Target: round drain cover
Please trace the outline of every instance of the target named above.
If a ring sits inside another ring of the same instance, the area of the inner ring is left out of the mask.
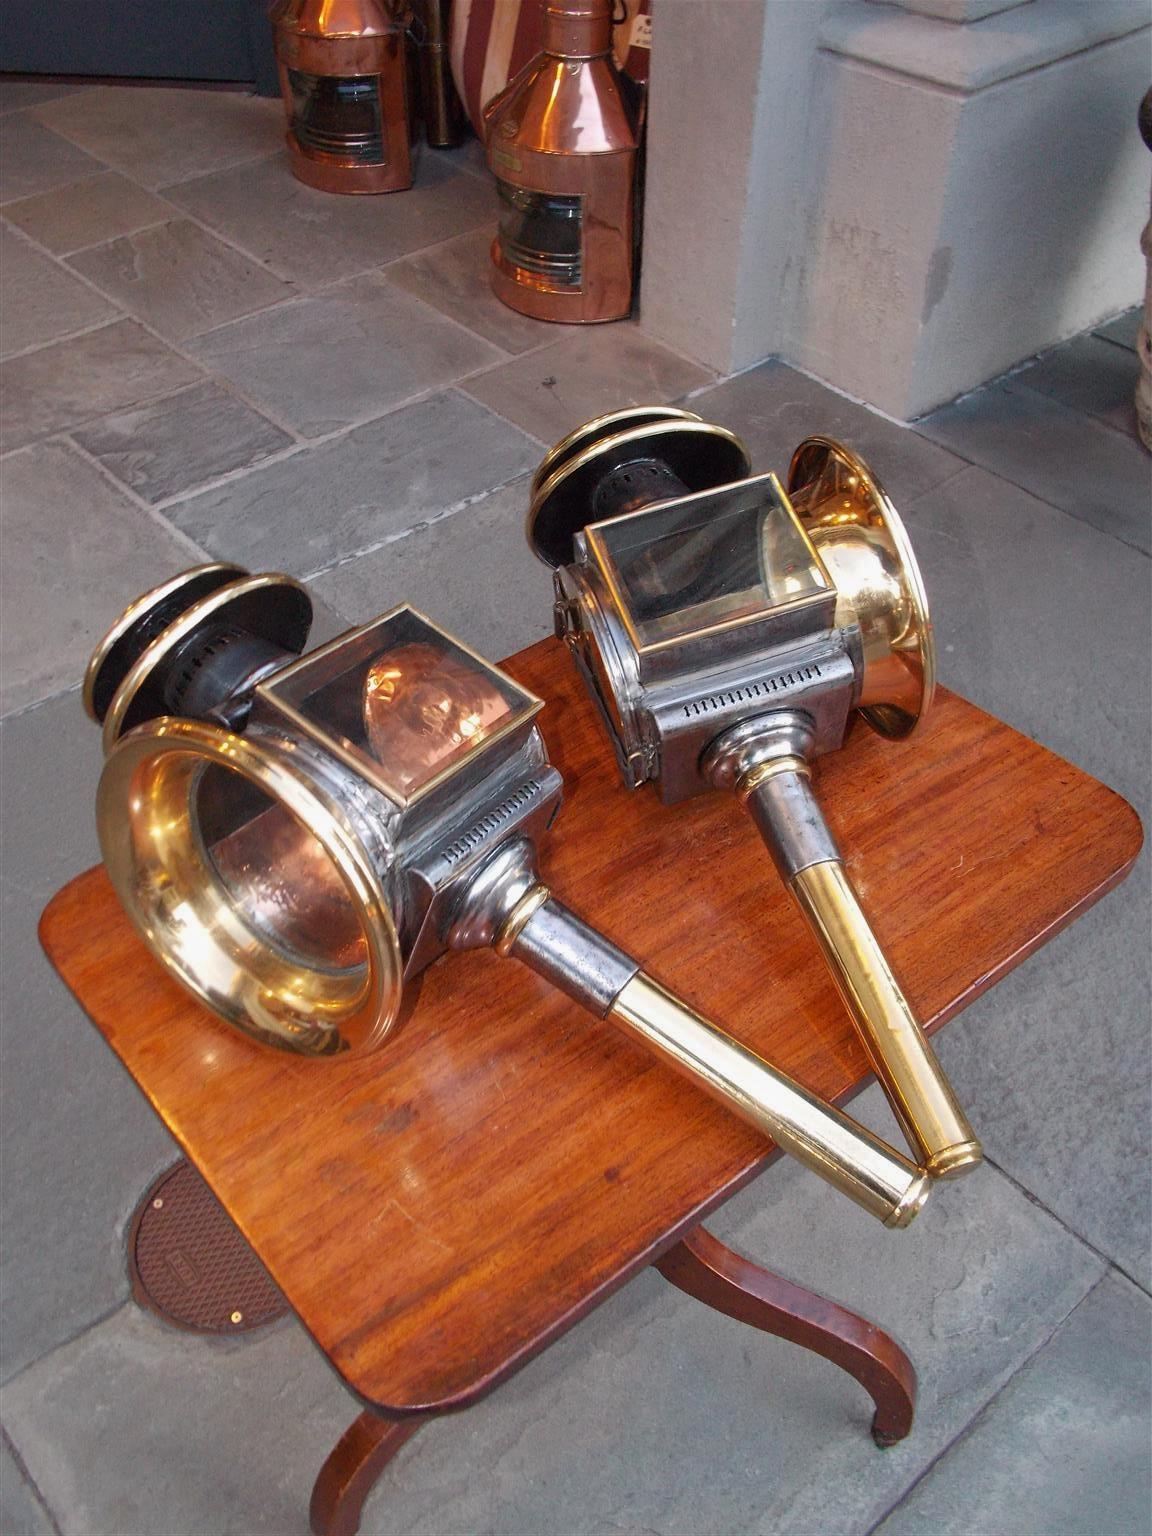
[[[288,1311],[286,1302],[259,1262],[255,1254],[198,1172],[185,1160],[162,1173],[145,1194],[133,1218],[128,1243],[130,1277],[135,1300],[170,1324],[192,1332],[223,1334],[241,1333],[268,1323]]]

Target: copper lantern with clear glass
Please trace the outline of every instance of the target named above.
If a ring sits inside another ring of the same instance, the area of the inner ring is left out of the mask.
[[[414,167],[412,61],[408,30],[412,15],[406,0],[279,0],[271,12],[283,99],[288,119],[287,141],[295,177],[323,191],[347,194],[391,192],[411,187]]]

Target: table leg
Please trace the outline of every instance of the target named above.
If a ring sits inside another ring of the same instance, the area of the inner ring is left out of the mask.
[[[731,1250],[700,1226],[665,1254],[654,1266],[673,1285],[718,1311],[815,1352],[855,1377],[876,1403],[871,1433],[878,1446],[889,1446],[904,1438],[911,1430],[916,1396],[916,1373],[911,1361],[894,1339],[860,1315],[780,1277]]]
[[[310,1523],[315,1536],[355,1536],[365,1500],[384,1468],[427,1419],[419,1416],[391,1419],[366,1409],[347,1429],[323,1465],[314,1486],[310,1503]]]

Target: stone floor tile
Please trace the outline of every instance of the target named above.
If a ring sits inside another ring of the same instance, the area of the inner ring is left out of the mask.
[[[75,182],[86,176],[98,174],[107,168],[100,161],[85,153],[66,138],[52,132],[28,113],[18,112],[6,117],[4,125],[4,151],[0,172],[0,203],[22,198]]]
[[[120,311],[7,228],[0,228],[0,262],[4,275],[2,321],[0,325],[0,357],[52,342],[63,336],[117,317]]]
[[[220,385],[210,381],[137,410],[110,416],[74,432],[75,441],[119,480],[152,504],[188,492],[237,469],[249,467],[293,444],[294,440]]]
[[[283,109],[280,101],[232,92],[119,86],[101,86],[33,108],[35,118],[57,133],[151,189],[274,152],[283,143]]]
[[[496,661],[552,633],[552,575],[530,552],[522,533],[528,497],[528,477],[524,477],[455,513],[389,543],[378,550],[335,567],[312,583],[313,590],[352,622],[364,623],[393,605],[407,601],[447,627],[488,658]]]
[[[296,302],[236,322],[193,340],[186,349],[206,367],[231,380],[272,415],[309,438],[325,435],[395,408],[420,393],[445,386],[500,357],[493,347],[388,284],[380,274],[366,274]]]
[[[853,401],[783,363],[774,360],[694,395],[687,403],[697,413],[734,431],[748,445],[755,472],[774,471],[784,482],[793,451],[805,437],[820,434],[839,439],[862,454],[898,505],[965,468],[963,460],[920,437],[917,433]]]
[[[1152,551],[1152,459],[1135,438],[1129,438],[1049,397],[1009,382],[989,386],[916,422],[916,431],[987,470],[1145,552]]]
[[[43,103],[82,90],[83,86],[50,81],[30,80],[20,80],[9,77],[0,81],[0,114],[6,114]]]
[[[401,256],[480,225],[494,226],[497,215],[493,188],[437,152],[423,152],[413,188],[395,197],[336,197],[305,186],[292,176],[286,154],[165,189],[165,195],[272,267],[304,285],[316,287],[378,267]]]
[[[82,181],[5,205],[3,215],[55,254],[68,254],[173,218],[176,212],[172,206],[116,172],[109,171]]]
[[[1012,386],[1032,389],[1071,408],[1101,420],[1130,436],[1136,432],[1134,393],[1140,370],[1136,353],[1094,336],[1087,335],[1077,337],[1044,354],[1028,367],[1012,376]]]
[[[292,297],[296,289],[242,255],[187,219],[175,219],[72,256],[69,265],[167,339],[180,342]]]
[[[1136,341],[1142,313],[1141,307],[1136,306],[1123,312],[1107,322],[1095,328],[1093,334],[1132,350],[1136,348]]]
[[[164,515],[214,554],[258,569],[272,567],[301,575],[321,569],[487,493],[535,466],[539,445],[470,400],[451,392],[412,405],[336,439],[256,471],[231,484],[167,506]]]
[[[1150,811],[1147,771],[1151,735],[1146,677],[1147,563],[1137,552],[978,469],[970,469],[903,508],[932,603],[943,682],[1098,777],[1132,801],[1147,824]],[[1070,1226],[1142,1280],[1149,1272],[1147,1221],[1133,1219],[1152,1199],[1144,1138],[1150,1117],[1147,1057],[1149,864],[1146,852],[1124,885],[962,1015],[942,1036],[941,1055],[990,1155]]]
[[[466,1414],[424,1428],[386,1472],[364,1511],[363,1536],[611,1536],[694,1536],[707,1532],[835,1536],[866,1531],[1062,1320],[1102,1273],[1104,1266],[991,1170],[939,1192],[912,1229],[897,1236],[826,1191],[808,1173],[782,1163],[709,1223],[727,1242],[798,1281],[857,1308],[899,1336],[915,1359],[922,1385],[916,1427],[902,1445],[880,1453],[868,1435],[872,1404],[859,1386],[833,1366],[781,1340],[760,1334],[675,1292],[653,1272],[640,1276],[504,1387]]]
[[[289,1319],[238,1339],[208,1339],[172,1330],[129,1305],[19,1378],[6,1391],[6,1419],[13,1440],[65,1536],[281,1536],[307,1532],[309,1490],[324,1457],[359,1409],[298,1325]]]
[[[6,713],[80,682],[90,651],[120,607],[165,576],[194,562],[187,548],[155,524],[66,443],[48,443],[11,455],[4,462],[3,540],[5,553],[0,576],[5,635],[0,707]]]
[[[203,373],[132,320],[125,319],[10,360],[0,367],[0,446],[5,452],[110,413],[131,408],[203,378]]]
[[[1135,1533],[1147,1528],[1152,1507],[1152,1462],[1147,1431],[1150,1403],[1152,1308],[1149,1298],[1117,1276],[1109,1276],[1079,1305],[1049,1343],[1025,1365],[961,1440],[933,1468],[877,1530],[877,1536],[969,1536],[972,1531],[996,1531],[999,1536],[1099,1536],[1100,1532]]]
[[[4,1242],[0,1258],[4,1327],[0,1334],[0,1373],[7,1378],[127,1299],[125,1233],[132,1211],[151,1178],[177,1155],[161,1123],[49,966],[36,937],[41,908],[61,885],[99,858],[93,806],[101,759],[100,733],[83,712],[78,690],[0,723],[0,801],[5,831],[0,932],[5,1004],[0,1016],[0,1151],[5,1172],[1,1194]],[[114,619],[120,593],[99,617],[102,628]],[[68,595],[75,603],[84,592],[83,584],[74,582]],[[142,577],[145,584],[163,572],[159,565]]]
[[[564,333],[555,325],[518,314],[496,299],[490,285],[492,230],[486,226],[389,265],[386,277],[513,355],[557,340]]]
[[[709,372],[648,338],[631,321],[583,328],[565,328],[560,338],[539,351],[491,370],[467,386],[468,392],[549,445],[591,417],[634,403],[669,402],[710,381]]]
[[[0,1529],[8,1536],[56,1536],[48,1517],[6,1445],[0,1444]]]

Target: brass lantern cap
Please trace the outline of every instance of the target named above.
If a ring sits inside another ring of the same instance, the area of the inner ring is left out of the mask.
[[[338,803],[305,774],[288,753],[204,722],[167,717],[144,724],[118,741],[106,761],[97,795],[97,824],[103,858],[115,891],[139,934],[172,975],[210,1009],[253,1038],[297,1054],[344,1058],[376,1049],[397,1020],[401,999],[403,961],[387,896],[369,858]],[[194,802],[202,771],[211,765],[237,775],[257,788],[317,843],[345,890],[363,940],[364,963],[342,969],[294,956],[255,928],[224,883],[203,843]]]
[[[211,590],[178,615],[136,658],[118,686],[103,718],[103,744],[106,755],[122,734],[147,720],[167,713],[163,696],[164,664],[197,629],[207,623],[230,622],[297,655],[303,648],[311,626],[312,604],[306,589],[295,579],[277,572],[258,575],[243,575]]]
[[[915,731],[932,701],[937,678],[934,634],[925,587],[903,522],[885,491],[862,457],[834,439],[815,435],[802,441],[791,458],[787,484],[789,498],[830,571],[839,593],[852,605],[864,635],[865,667],[859,710],[876,732],[895,740]],[[838,555],[858,541],[863,532],[872,554],[865,567],[848,572],[846,565],[837,571]]]
[[[596,442],[619,431],[664,420],[701,421],[699,415],[685,409],[669,405],[639,405],[628,407],[590,419],[569,433],[551,447],[533,474],[531,492],[534,498],[541,486],[559,467]]]
[[[573,560],[573,537],[594,519],[593,500],[597,484],[617,467],[646,456],[660,461],[684,484],[687,494],[706,490],[745,478],[750,471],[750,457],[744,443],[729,430],[686,414],[686,418],[661,419],[645,422],[623,431],[611,431],[612,417],[601,419],[609,423],[606,435],[589,433],[587,444],[563,460],[535,491],[528,514],[527,533],[530,546],[544,563],[555,568]]]
[[[101,723],[126,672],[154,637],[195,602],[236,578],[247,574],[241,566],[220,562],[200,565],[183,571],[145,593],[128,605],[96,646],[88,663],[83,684],[82,699],[86,712],[95,723]]]

